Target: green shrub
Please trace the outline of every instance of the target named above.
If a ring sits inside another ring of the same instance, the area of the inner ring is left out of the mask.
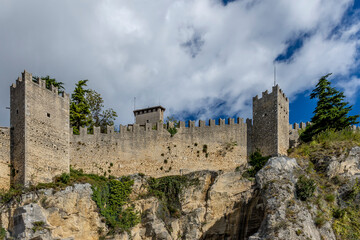
[[[140,220],[139,213],[135,211],[133,206],[131,206],[126,208],[123,206],[129,203],[129,196],[132,190],[133,180],[127,178],[123,178],[120,180],[109,180],[92,186],[93,192],[93,199],[96,203],[102,216],[105,218],[106,223],[110,229],[110,231],[118,232],[127,231],[134,226],[141,221]]]
[[[343,218],[345,214],[345,210],[344,209],[336,208],[334,210],[333,208],[332,215],[335,219],[339,219]]]
[[[171,135],[172,138],[177,132],[177,128],[175,127],[171,127],[173,128],[169,128],[168,131]]]
[[[24,187],[22,185],[18,185],[14,187],[12,187],[7,191],[0,189],[0,204],[5,204],[11,201],[14,197],[19,196],[24,192]]]
[[[302,201],[306,201],[308,198],[312,197],[316,188],[316,185],[314,180],[306,178],[304,175],[301,175],[298,180],[295,186],[296,192],[297,197]]]
[[[164,205],[164,210],[168,213],[173,217],[177,217],[181,215],[179,211],[180,207],[180,201],[179,196],[183,188],[197,183],[195,180],[190,180],[185,176],[167,176],[156,179],[151,177],[148,181],[149,187],[148,191],[149,195],[157,197]]]
[[[0,229],[0,240],[4,240],[6,236],[6,230],[0,225],[1,226]]]
[[[360,239],[360,221],[359,206],[356,204],[350,204],[347,208],[343,209],[336,209],[333,213],[334,218],[333,227],[334,231],[336,235],[337,239]]]
[[[325,196],[325,200],[330,203],[335,201],[335,195],[333,194],[329,194]]]
[[[63,173],[60,177],[59,179],[61,183],[68,184],[70,180],[70,175],[66,173]]]
[[[44,230],[45,226],[45,222],[41,221],[36,221],[38,222],[33,222],[33,227],[32,229],[35,234],[38,230],[39,231]]]
[[[325,218],[323,213],[322,212],[318,212],[316,217],[315,218],[314,222],[317,227],[321,228],[326,222],[326,218]]]
[[[251,154],[250,157],[249,164],[251,167],[244,173],[244,177],[255,177],[256,173],[265,165],[270,157],[271,156],[262,156],[262,155],[258,149],[257,151]]]

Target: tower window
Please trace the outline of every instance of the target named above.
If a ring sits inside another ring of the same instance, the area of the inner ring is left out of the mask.
[[[51,118],[50,117],[50,113],[47,113],[47,117]]]
[[[16,110],[16,114],[18,114],[18,110]]]

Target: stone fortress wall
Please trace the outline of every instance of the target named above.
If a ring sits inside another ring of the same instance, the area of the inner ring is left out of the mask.
[[[10,88],[10,119],[13,143],[11,147],[12,184],[23,184],[27,187],[30,183],[47,182],[52,181],[53,177],[64,172],[69,172],[69,95],[65,94],[59,95],[57,88],[52,86],[47,90],[45,80],[37,79],[38,82],[34,82],[31,74],[25,71]]]
[[[141,172],[156,177],[167,175],[181,174],[191,171],[207,169],[212,170],[232,170],[239,166],[246,164],[247,157],[258,148],[265,155],[286,155],[288,147],[297,145],[299,128],[304,128],[305,124],[289,126],[289,101],[278,85],[274,86],[272,92],[264,91],[261,98],[255,96],[253,100],[253,120],[248,119],[244,122],[242,118],[225,120],[221,118],[216,125],[215,120],[201,121],[196,126],[194,121],[189,121],[187,127],[182,121],[177,128],[177,132],[173,137],[165,128],[173,128],[171,124],[165,127],[158,119],[162,112],[141,112],[140,114],[154,114],[156,122],[147,122],[152,115],[147,115],[145,123],[120,126],[120,132],[115,132],[113,126],[107,128],[107,134],[101,133],[99,128],[95,128],[93,134],[88,134],[85,128],[80,128],[80,135],[73,135],[69,125],[69,94],[58,95],[58,90],[54,87],[47,89],[44,81],[39,79],[37,83],[33,82],[31,74],[25,71],[10,88],[11,128],[0,128],[0,172],[1,188],[8,186],[9,176],[12,184],[20,183],[26,185],[42,182],[50,182],[53,177],[69,170],[71,164],[73,168],[81,169],[89,173],[118,176]]]
[[[0,127],[0,189],[8,189],[10,185],[10,130],[11,129],[7,128]]]
[[[205,121],[199,121],[199,125],[195,126],[195,121],[189,121],[188,127],[185,127],[185,122],[181,122],[176,134],[172,137],[166,128],[172,128],[171,124],[164,128],[163,124],[157,123],[156,128],[152,127],[152,123],[147,123],[144,127],[137,124],[130,126],[120,126],[120,132],[114,132],[114,127],[109,127],[106,134],[100,133],[99,128],[95,128],[94,134],[87,134],[87,129],[81,129],[80,135],[72,135],[70,146],[71,166],[77,169],[82,169],[88,173],[95,173],[103,175],[111,175],[118,176],[136,173],[142,173],[156,177],[167,175],[183,174],[190,171],[207,169],[210,170],[233,170],[238,166],[246,164],[247,154],[247,126],[240,117],[235,123],[235,119],[229,119],[226,125],[224,119],[220,119],[218,125],[215,125],[215,120],[210,120],[206,126]]]

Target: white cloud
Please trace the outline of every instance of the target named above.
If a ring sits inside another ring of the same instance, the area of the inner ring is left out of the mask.
[[[260,1],[240,0],[224,6],[218,0],[201,0],[117,1],[113,0],[99,1],[90,0],[74,1],[20,1],[0,0],[0,43],[0,70],[2,74],[0,92],[0,125],[8,125],[8,115],[4,109],[8,104],[8,87],[24,68],[37,75],[50,75],[66,83],[67,91],[72,92],[75,82],[81,79],[89,79],[89,86],[102,94],[108,107],[112,107],[119,112],[119,123],[132,123],[133,96],[137,98],[137,108],[160,103],[166,107],[168,114],[175,114],[182,111],[200,112],[199,118],[205,118],[223,114],[231,115],[238,114],[244,117],[251,116],[251,109],[248,104],[254,96],[271,87],[273,80],[273,61],[286,47],[286,41],[302,33],[311,33],[291,62],[278,64],[278,82],[289,96],[308,88],[322,75],[330,72],[344,76],[348,75],[358,63],[356,61],[358,42],[354,35],[359,32],[359,21],[341,29],[337,36],[328,37],[332,30],[341,20],[345,11],[352,1],[348,0],[267,0]],[[221,108],[210,108],[214,103],[225,102]]]
[[[360,88],[360,78],[354,77],[353,77],[349,80],[351,81],[343,81],[338,83],[337,85],[343,89],[344,89],[344,93],[347,98],[348,99],[352,102],[354,101]]]

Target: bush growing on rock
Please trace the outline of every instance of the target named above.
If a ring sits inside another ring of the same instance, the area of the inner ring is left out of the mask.
[[[316,185],[314,180],[308,178],[303,175],[301,175],[298,180],[295,186],[297,198],[301,200],[301,201],[305,201],[309,198],[312,197],[316,188]]]
[[[257,151],[251,154],[250,156],[249,165],[251,166],[247,171],[245,174],[245,177],[255,177],[256,173],[265,165],[270,157],[271,156],[262,156],[262,155],[258,149]]]

